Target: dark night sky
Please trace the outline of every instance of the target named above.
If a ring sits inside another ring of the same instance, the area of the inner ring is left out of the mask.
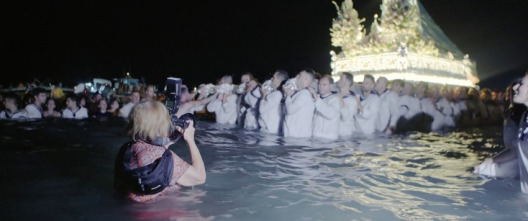
[[[213,82],[223,74],[233,74],[237,78],[243,71],[250,71],[262,79],[279,67],[285,69],[292,74],[304,67],[311,67],[322,73],[330,72],[329,60],[330,42],[329,28],[336,12],[330,0],[273,0],[265,1],[231,0],[173,1],[167,2],[130,0],[126,1],[14,1],[3,6],[2,50],[4,61],[0,69],[3,77],[0,84],[6,85],[21,81],[28,81],[36,77],[41,80],[61,81],[72,86],[81,80],[89,80],[94,77],[112,78],[122,76],[125,71],[130,71],[134,77],[145,77],[147,82],[160,83],[168,76],[182,77],[187,83],[192,85],[203,82]],[[521,76],[528,66],[528,0],[421,0],[424,6],[436,22],[459,48],[477,62],[479,75],[482,80],[500,78],[511,80],[511,74]],[[380,0],[355,0],[354,5],[362,17],[366,18],[365,27],[369,27],[374,13],[379,13]]]

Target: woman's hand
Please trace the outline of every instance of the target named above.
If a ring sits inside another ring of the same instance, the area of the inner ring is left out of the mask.
[[[183,134],[183,136],[184,140],[188,142],[190,141],[194,141],[194,132],[195,134],[194,122],[191,120],[187,120],[188,126],[186,129],[184,129],[180,127],[176,127],[176,130],[181,133]]]

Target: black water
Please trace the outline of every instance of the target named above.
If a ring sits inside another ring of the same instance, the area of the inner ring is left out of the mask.
[[[358,137],[342,141],[329,141],[309,139],[288,139],[198,120],[196,139],[205,161],[208,178],[206,184],[190,188],[183,188],[180,192],[168,195],[152,204],[136,204],[119,201],[112,196],[113,162],[118,149],[127,139],[125,132],[126,122],[118,119],[107,121],[46,119],[32,122],[0,121],[0,167],[3,171],[0,189],[0,214],[3,220],[244,220],[490,220],[528,219],[525,213],[528,203],[528,197],[520,192],[518,180],[491,180],[475,176],[471,172],[473,166],[502,148],[500,127],[476,128],[442,134],[413,133],[389,137],[382,135],[366,138]],[[189,161],[187,149],[181,141],[170,148]]]

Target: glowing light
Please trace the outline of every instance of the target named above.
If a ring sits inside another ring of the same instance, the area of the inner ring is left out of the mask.
[[[397,52],[389,53],[370,55],[355,56],[348,58],[337,58],[333,56],[331,66],[333,70],[332,74],[335,78],[339,78],[339,72],[351,72],[354,76],[354,80],[358,82],[362,82],[364,74],[370,74],[377,78],[383,76],[389,80],[400,79],[410,81],[422,81],[431,83],[452,85],[470,87],[474,87],[479,79],[473,76],[475,68],[474,64],[465,60],[459,60],[430,56],[413,53],[408,53],[404,56]]]

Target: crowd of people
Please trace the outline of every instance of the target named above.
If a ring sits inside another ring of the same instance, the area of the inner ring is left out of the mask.
[[[216,84],[201,84],[197,90],[190,91],[186,85],[181,86],[179,110],[175,113],[178,117],[188,113],[213,113],[217,123],[235,125],[248,130],[256,130],[285,137],[339,139],[357,135],[366,136],[377,133],[390,134],[409,131],[443,131],[461,127],[504,124],[504,141],[506,150],[475,167],[475,174],[498,177],[521,177],[521,190],[528,193],[528,157],[524,147],[528,138],[526,111],[528,104],[528,73],[524,78],[513,82],[504,92],[487,89],[466,88],[399,80],[388,81],[385,77],[376,78],[366,74],[360,85],[354,85],[354,77],[351,73],[341,72],[336,83],[333,76],[325,75],[321,76],[310,69],[303,69],[292,78],[285,70],[278,70],[267,80],[261,83],[249,73],[242,74],[240,85],[233,85],[233,76],[225,75]],[[205,182],[205,171],[203,161],[194,141],[194,128],[191,121],[187,130],[171,124],[168,110],[162,103],[164,99],[163,93],[156,96],[154,85],[149,85],[133,91],[122,105],[116,97],[106,97],[98,93],[88,96],[84,93],[55,97],[53,93],[36,88],[21,96],[13,93],[1,94],[2,108],[0,119],[35,119],[52,117],[78,119],[120,117],[130,119],[129,132],[133,141],[124,145],[116,159],[116,188],[123,191],[128,198],[138,202],[148,202],[163,192],[175,189],[180,185],[187,186],[197,185]],[[165,157],[172,159],[159,172],[161,179],[145,177],[149,184],[129,182],[128,176],[156,164],[153,160]],[[192,163],[188,164],[167,149],[174,141],[167,139],[172,130],[179,130],[191,151]],[[149,130],[158,126],[164,130]],[[119,167],[123,161],[126,167]]]
[[[304,69],[293,77],[283,70],[277,70],[271,78],[261,83],[250,73],[242,73],[240,85],[233,84],[233,76],[227,75],[222,77],[217,84],[202,84],[197,90],[191,91],[183,84],[178,116],[188,113],[205,112],[213,113],[217,123],[237,125],[250,130],[258,130],[287,137],[315,137],[335,139],[357,135],[367,135],[377,133],[389,134],[414,130],[426,132],[448,130],[459,127],[489,125],[498,125],[502,123],[504,113],[511,102],[511,88],[504,92],[491,90],[449,86],[399,80],[388,81],[385,77],[376,78],[367,74],[359,85],[354,84],[354,76],[349,73],[341,73],[337,81],[330,75],[321,76],[310,69]],[[34,119],[52,117],[71,118],[75,119],[120,117],[127,118],[133,106],[141,101],[152,100],[163,101],[163,96],[157,96],[153,84],[135,89],[124,101],[97,93],[93,94],[68,94],[61,98],[56,98],[38,87],[22,97],[16,94],[3,94],[1,98],[3,106],[0,115],[0,119]]]
[[[217,123],[237,125],[249,130],[258,130],[287,137],[316,137],[330,139],[336,139],[359,135],[368,135],[376,133],[384,133],[389,134],[408,131],[446,131],[461,127],[489,125],[500,125],[503,121],[503,115],[511,104],[511,88],[504,92],[487,89],[478,90],[474,88],[455,87],[399,80],[388,81],[385,77],[376,78],[366,74],[361,84],[355,85],[353,75],[345,72],[340,74],[336,83],[331,75],[320,76],[311,69],[304,69],[291,78],[285,70],[277,70],[271,78],[261,83],[249,73],[242,74],[240,85],[234,85],[232,76],[223,76],[216,85],[210,84],[201,84],[196,94],[190,94],[185,86],[182,91],[181,107],[177,114],[192,113],[203,111],[214,113]]]
[[[148,85],[134,91],[124,99],[119,98],[115,93],[108,97],[104,96],[100,93],[89,94],[84,92],[55,95],[53,91],[49,92],[38,87],[21,94],[11,92],[0,95],[1,106],[0,119],[7,120],[19,120],[30,119],[53,118],[81,119],[92,118],[101,118],[120,117],[127,118],[134,105],[142,101],[154,100],[155,94],[153,85]]]

